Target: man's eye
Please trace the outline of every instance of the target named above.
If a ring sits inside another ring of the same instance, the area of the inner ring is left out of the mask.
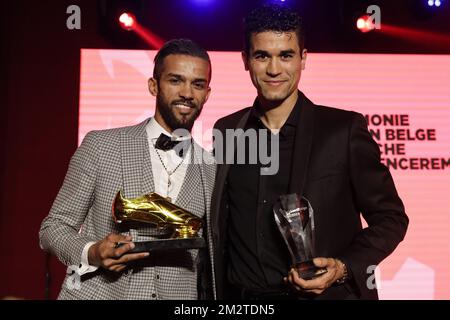
[[[258,60],[264,60],[268,58],[268,56],[263,54],[259,54],[255,56],[255,59]]]
[[[285,54],[280,57],[284,60],[286,60],[290,59],[294,56],[292,54]]]
[[[172,78],[168,80],[170,81],[169,82],[172,84],[176,84],[180,83],[180,79]]]
[[[203,83],[195,83],[193,84],[196,89],[203,89],[205,88],[205,84]]]

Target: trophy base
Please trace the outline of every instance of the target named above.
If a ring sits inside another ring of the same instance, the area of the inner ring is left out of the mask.
[[[138,242],[134,242],[135,246],[136,247],[126,253],[150,252],[156,250],[162,250],[185,249],[195,249],[202,248],[206,246],[206,241],[202,238],[188,238],[184,239],[169,239],[148,241]]]
[[[318,277],[326,273],[327,269],[326,268],[318,267],[314,265],[313,260],[308,260],[296,264],[295,267],[300,277],[305,280],[310,280]]]

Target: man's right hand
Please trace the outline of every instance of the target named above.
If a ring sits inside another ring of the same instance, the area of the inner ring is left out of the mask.
[[[141,259],[146,257],[150,254],[148,252],[127,254],[127,252],[135,247],[134,243],[131,242],[132,240],[131,236],[125,236],[118,234],[111,233],[104,239],[94,244],[89,248],[88,255],[89,264],[95,266],[99,266],[111,271],[117,272],[121,272],[127,267],[126,263],[132,261]],[[124,243],[122,246],[116,247],[118,243]]]

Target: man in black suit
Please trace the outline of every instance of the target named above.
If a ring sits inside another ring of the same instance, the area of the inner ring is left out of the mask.
[[[233,164],[229,161],[219,164],[211,207],[216,289],[218,299],[229,298],[258,299],[273,298],[302,299],[378,299],[376,288],[371,281],[374,267],[390,254],[405,236],[408,220],[389,171],[380,161],[379,148],[369,134],[365,120],[361,114],[313,104],[298,88],[301,73],[305,66],[307,54],[304,44],[300,17],[294,12],[280,6],[264,6],[251,12],[245,21],[246,45],[242,58],[258,94],[252,106],[218,120],[214,127],[225,137],[225,130],[242,128],[244,132],[269,132],[268,136],[258,135],[257,145],[270,146],[272,139],[277,139],[277,149],[270,155],[278,155],[278,170],[272,175],[262,174],[264,164],[258,159],[257,163],[236,163],[238,149],[215,146],[216,155],[232,154]],[[327,269],[326,273],[312,280],[301,279],[291,265],[289,253],[274,220],[273,205],[281,194],[297,193],[308,199],[314,210],[316,257],[313,264]],[[254,150],[248,143],[244,148],[247,160]],[[360,217],[361,213],[369,226],[363,230]],[[231,145],[227,140],[222,146]]]

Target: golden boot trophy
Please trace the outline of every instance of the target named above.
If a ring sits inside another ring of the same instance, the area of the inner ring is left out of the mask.
[[[139,197],[128,199],[123,196],[122,191],[118,191],[114,200],[112,208],[112,213],[114,221],[119,224],[126,223],[149,225],[161,229],[169,228],[173,234],[168,238],[142,242],[135,242],[135,248],[129,252],[138,252],[167,249],[188,249],[205,247],[205,240],[197,235],[202,226],[202,219],[196,216],[184,209],[172,203],[167,199],[156,193],[147,194]]]

